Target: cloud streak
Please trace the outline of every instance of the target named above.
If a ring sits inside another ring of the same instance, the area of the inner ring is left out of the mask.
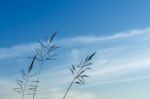
[[[147,29],[143,29],[141,30],[137,29],[125,32],[116,33],[112,35],[108,36],[83,36],[66,39],[64,39],[60,42],[69,42],[67,41],[72,42],[89,43],[92,43],[97,42],[108,41],[118,39],[122,39],[131,37],[136,36],[140,36],[146,34],[150,32],[150,28],[145,28]]]
[[[10,58],[18,57],[23,56],[27,54],[32,53],[35,48],[37,47],[37,43],[32,43],[30,44],[25,44],[15,45],[9,48],[0,48],[0,52],[1,56],[0,54],[0,60]]]
[[[118,83],[122,83],[136,81],[145,79],[149,79],[150,72],[149,74],[147,70],[150,68],[150,48],[148,42],[150,42],[150,36],[149,31],[150,33],[150,28],[146,28],[146,29],[137,30],[133,30],[126,32],[116,33],[112,35],[108,36],[102,36],[104,37],[98,36],[81,36],[73,38],[68,38],[57,41],[56,42],[59,46],[67,47],[67,51],[61,50],[63,53],[60,52],[60,58],[67,62],[63,65],[62,66],[61,62],[58,62],[57,66],[53,66],[53,67],[49,69],[51,70],[47,69],[48,72],[44,72],[41,76],[43,83],[48,82],[50,82],[50,80],[45,78],[51,78],[51,82],[50,86],[49,83],[44,84],[44,86],[40,89],[42,90],[48,87],[48,89],[61,89],[55,92],[59,94],[51,94],[51,90],[47,92],[44,93],[43,91],[40,99],[46,99],[47,97],[46,95],[49,94],[49,98],[54,98],[56,99],[61,97],[63,93],[62,94],[63,85],[67,83],[70,78],[71,80],[71,76],[67,75],[70,73],[69,70],[63,68],[67,68],[67,66],[77,62],[80,60],[79,57],[86,56],[87,53],[97,50],[97,54],[94,60],[93,70],[89,72],[92,76],[91,80],[88,82],[92,84],[90,85],[99,87],[99,85],[111,84]],[[15,45],[9,48],[0,48],[0,58],[1,62],[3,60],[12,59],[11,61],[15,60],[16,57],[21,57],[19,58],[25,57],[32,54],[34,50],[38,45],[37,43],[32,43],[30,44],[25,44]],[[80,99],[86,98],[87,99],[97,99],[94,95],[89,93],[85,94],[81,93],[82,92],[78,93],[76,91],[71,93],[70,98],[72,97]],[[8,97],[6,97],[8,98],[4,97],[3,99],[12,99]],[[61,77],[64,77],[68,80],[65,80]],[[142,74],[139,78],[138,74]],[[102,47],[100,43],[104,44]],[[132,77],[130,77],[130,76],[132,72]],[[5,85],[3,84],[1,83],[1,85]],[[7,84],[6,87],[8,89]]]
[[[57,41],[58,45],[59,43],[60,45],[65,47],[69,42],[70,44],[68,45],[72,46],[80,43],[80,44],[84,43],[85,45],[85,43],[89,44],[87,43],[103,42],[112,40],[113,42],[113,40],[126,38],[138,36],[139,37],[145,34],[148,34],[150,32],[150,28],[145,28],[147,29],[140,29],[142,30],[137,29],[126,32],[116,33],[112,35],[108,36],[82,36],[71,38],[59,39],[61,40]],[[34,49],[38,46],[38,43],[32,43],[28,44],[25,44],[15,45],[11,47],[7,48],[0,48],[0,55],[1,53],[0,59],[3,59],[15,57],[22,55],[29,54],[27,53],[32,53]]]

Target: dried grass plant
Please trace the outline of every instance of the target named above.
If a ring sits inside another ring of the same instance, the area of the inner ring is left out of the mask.
[[[28,57],[32,60],[29,66],[25,67],[25,68],[20,70],[22,76],[20,80],[17,80],[18,87],[17,88],[13,88],[13,90],[21,95],[21,99],[24,99],[25,95],[31,95],[32,97],[32,99],[36,99],[35,98],[37,91],[39,85],[38,85],[40,81],[40,75],[44,65],[44,62],[47,61],[56,60],[57,53],[55,52],[59,47],[55,45],[53,41],[57,33],[56,31],[50,38],[45,37],[47,38],[46,39],[42,41],[39,41],[39,45],[35,50],[35,55],[32,57]],[[86,80],[86,78],[90,77],[86,73],[86,71],[91,69],[92,61],[93,57],[95,56],[96,52],[93,53],[85,58],[86,59],[81,60],[81,62],[80,63],[76,65],[72,65],[70,69],[71,72],[73,76],[73,78],[66,91],[63,97],[63,99],[65,99],[68,93],[73,85],[73,84],[77,84],[81,85],[85,84]],[[33,65],[37,65],[34,63],[40,63],[39,68],[35,73],[34,68],[35,66]]]
[[[23,69],[21,70],[22,78],[21,80],[17,80],[18,87],[17,88],[13,88],[14,91],[20,94],[21,94],[22,98],[23,99],[24,99],[25,94],[26,95],[32,95],[32,98],[35,99],[36,91],[37,93],[38,84],[40,81],[39,82],[41,72],[43,67],[44,62],[47,61],[56,60],[57,53],[55,53],[55,50],[59,48],[59,47],[56,46],[53,42],[55,35],[56,37],[57,32],[53,33],[53,35],[49,38],[45,37],[47,38],[43,41],[39,41],[39,47],[35,49],[36,53],[34,57],[29,57],[31,60],[32,58],[32,60],[31,64],[26,68],[28,68],[26,72],[26,69]],[[32,71],[34,67],[35,61],[41,64],[38,71],[36,71],[38,72],[33,74]]]
[[[55,35],[56,37],[57,32],[53,33],[53,35],[49,38],[45,37],[47,38],[43,41],[39,41],[40,46],[38,47],[40,48],[36,48],[37,57],[36,60],[41,63],[37,76],[36,83],[35,81],[35,86],[36,86],[34,91],[33,94],[33,99],[35,99],[35,97],[38,85],[41,72],[42,69],[44,65],[43,65],[45,61],[57,60],[56,59],[57,53],[55,53],[55,50],[59,48],[59,47],[54,44],[53,42]]]
[[[35,89],[35,86],[30,83],[32,83],[36,81],[32,80],[32,77],[36,74],[33,74],[31,73],[33,69],[34,64],[36,59],[36,55],[35,55],[32,60],[32,61],[28,67],[27,66],[27,70],[25,69],[23,69],[20,71],[22,75],[22,78],[19,80],[17,80],[18,87],[17,88],[13,88],[14,91],[20,94],[21,94],[22,99],[24,99],[25,94],[26,95],[28,95],[30,94],[25,92],[27,91],[31,91]]]
[[[90,65],[91,66],[92,65],[91,61],[95,55],[97,53],[95,52],[85,58],[83,61],[82,59],[80,63],[76,65],[72,65],[70,69],[71,72],[73,76],[73,78],[65,93],[63,97],[63,99],[65,99],[67,95],[74,83],[77,84],[81,85],[85,84],[86,78],[87,78],[90,76],[86,74],[86,71],[91,69]]]

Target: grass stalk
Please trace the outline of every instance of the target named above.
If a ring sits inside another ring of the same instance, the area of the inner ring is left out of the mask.
[[[69,85],[66,92],[65,93],[63,97],[63,99],[65,99],[67,95],[73,84],[75,80],[75,78],[74,78]]]
[[[90,77],[84,73],[86,72],[86,71],[92,68],[88,67],[93,64],[90,62],[96,53],[95,51],[94,53],[92,53],[89,57],[88,55],[84,61],[81,60],[80,64],[76,65],[77,66],[73,65],[72,66],[70,69],[71,72],[73,76],[73,78],[66,91],[63,97],[63,99],[65,99],[70,90],[74,83],[82,85],[83,84],[85,84],[85,78]]]
[[[52,52],[54,52],[58,47],[51,43],[53,43],[53,40],[56,34],[56,31],[49,39],[45,38],[47,39],[43,42],[39,41],[40,47],[36,49],[36,52],[38,56],[37,60],[40,62],[41,62],[41,63],[37,76],[35,84],[36,88],[35,86],[35,90],[34,90],[32,99],[35,99],[36,94],[39,81],[41,72],[44,65],[43,65],[45,61],[54,60],[56,60],[55,55],[56,57],[56,54],[52,54]]]
[[[42,60],[39,70],[36,81],[40,81],[39,80],[40,76],[43,65],[44,62]],[[33,93],[33,99],[35,99],[36,92],[37,90],[38,82],[36,82],[35,87],[36,85],[36,87]]]
[[[24,69],[21,70],[21,72],[23,80],[17,80],[17,83],[19,87],[17,88],[12,89],[16,92],[21,93],[21,98],[24,99],[25,94],[28,86],[28,82],[30,81],[30,75],[32,71],[35,61],[36,57],[36,54],[33,58],[31,63],[28,67],[28,69],[26,73]]]

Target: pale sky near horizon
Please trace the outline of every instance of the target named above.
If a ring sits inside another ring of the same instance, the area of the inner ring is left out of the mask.
[[[61,47],[58,51],[58,60],[45,63],[40,79],[41,80],[39,90],[37,95],[37,99],[61,99],[66,89],[67,85],[70,81],[72,77],[68,68],[73,64],[79,63],[81,59],[85,57],[96,50],[97,53],[93,60],[92,70],[87,73],[91,76],[88,80],[87,78],[87,83],[83,86],[74,85],[66,99],[150,99],[150,45],[150,19],[149,21],[150,13],[150,1],[146,0],[112,0],[66,0],[62,1],[58,0],[25,0],[27,1],[19,0],[12,1],[10,0],[3,1],[0,1],[0,69],[0,97],[3,99],[21,99],[19,95],[11,90],[17,86],[16,79],[20,79],[19,69],[26,66],[30,63],[30,59],[26,58],[33,55],[34,50],[37,46],[37,41],[41,40],[47,36],[51,35],[53,32],[58,31],[55,40],[56,44]],[[31,97],[27,97],[25,98],[32,99]]]

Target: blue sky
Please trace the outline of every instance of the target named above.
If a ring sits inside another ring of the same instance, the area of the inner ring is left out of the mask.
[[[81,0],[41,0],[29,0],[24,1],[18,0],[12,1],[6,0],[4,1],[0,1],[0,68],[0,96],[4,99],[20,99],[20,96],[10,90],[16,86],[15,80],[20,77],[19,70],[23,67],[27,66],[31,61],[25,57],[32,56],[37,45],[37,41],[41,40],[47,36],[51,35],[52,32],[58,31],[58,35],[56,37],[55,43],[62,47],[58,51],[58,59],[59,60],[45,63],[41,76],[41,81],[39,91],[37,95],[37,99],[60,99],[63,95],[67,85],[70,81],[72,77],[68,68],[71,64],[75,64],[79,62],[81,58],[94,51],[98,51],[93,63],[92,70],[88,72],[92,77],[87,80],[87,84],[84,86],[80,86],[74,85],[67,99],[138,99],[150,99],[150,71],[150,49],[149,45],[150,39],[150,19],[149,21],[150,13],[150,1],[146,0]],[[29,99],[32,97],[26,97]]]
[[[7,47],[16,44],[27,42],[37,41],[42,37],[52,32],[56,31],[60,31],[59,38],[72,37],[80,35],[108,35],[122,31],[126,31],[131,29],[142,28],[148,27],[150,22],[149,19],[150,16],[149,11],[149,5],[150,1],[146,0],[125,0],[127,1],[119,0],[93,0],[62,0],[64,1],[58,0],[25,0],[27,1],[19,0],[12,1],[10,0],[6,0],[4,1],[0,1],[0,14],[0,34],[1,34],[0,38],[3,42],[0,43],[0,46]]]

